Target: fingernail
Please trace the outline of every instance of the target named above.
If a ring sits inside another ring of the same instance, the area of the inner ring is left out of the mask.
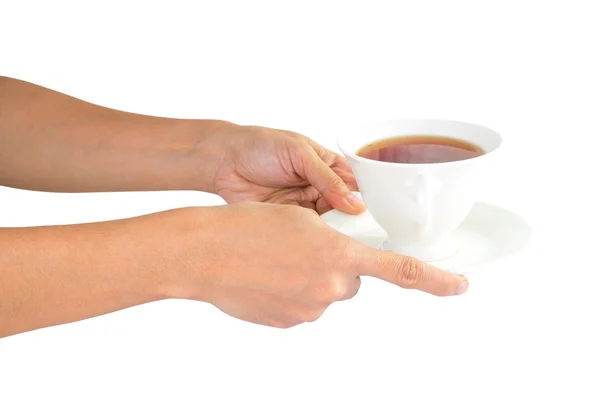
[[[458,287],[456,291],[456,295],[459,295],[463,293],[467,290],[468,286],[468,282],[467,280],[463,280]]]
[[[364,207],[364,202],[353,194],[354,193],[349,193],[346,198],[347,198],[348,203],[352,206],[357,208],[360,207]]]

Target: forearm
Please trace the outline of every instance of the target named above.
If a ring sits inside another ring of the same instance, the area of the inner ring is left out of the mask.
[[[175,285],[174,277],[179,256],[178,246],[180,242],[178,235],[185,233],[186,219],[179,216],[185,209],[181,209],[134,218],[107,222],[66,226],[0,229],[0,337],[49,326],[70,322],[169,297]]]
[[[33,190],[65,192],[133,191],[148,190],[198,190],[213,192],[213,177],[225,155],[225,137],[236,125],[222,121],[169,119],[128,113],[97,106],[42,87],[18,80],[0,77],[0,185]]]

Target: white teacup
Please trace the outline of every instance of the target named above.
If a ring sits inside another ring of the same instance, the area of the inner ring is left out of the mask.
[[[486,169],[502,142],[502,138],[497,132],[481,126],[461,122],[437,120],[395,120],[360,126],[344,132],[344,137],[339,139],[338,146],[348,160],[354,173],[365,204],[375,220],[387,233],[387,238],[380,247],[430,262],[452,257],[458,250],[457,245],[451,241],[451,235],[465,219],[474,205],[478,187],[486,175]],[[413,135],[429,135],[460,139],[477,145],[485,151],[483,155],[465,160],[441,163],[419,164],[407,164],[376,161],[355,155],[365,145],[386,138]]]

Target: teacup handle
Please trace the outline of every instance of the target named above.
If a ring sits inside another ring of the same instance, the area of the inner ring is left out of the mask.
[[[429,235],[433,227],[433,210],[434,200],[441,188],[441,182],[429,174],[425,173],[419,173],[417,180],[417,198],[419,222],[418,225],[418,236]]]

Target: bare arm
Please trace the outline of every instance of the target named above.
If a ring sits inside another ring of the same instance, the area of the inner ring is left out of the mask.
[[[0,228],[0,337],[95,316],[147,302],[159,300],[165,297],[167,275],[162,267],[168,264],[169,253],[165,251],[165,236],[176,234],[173,226],[168,226],[176,212],[166,212],[141,217],[107,222],[65,226],[18,228]],[[162,225],[164,229],[156,229]]]
[[[467,289],[467,280],[411,258],[370,248],[330,228],[315,212],[301,207],[250,202],[225,206],[185,208],[117,221],[67,226],[0,229],[0,337],[95,316],[140,304],[167,298],[183,298],[208,302],[232,316],[256,323],[279,327],[287,327],[317,319],[332,302],[351,298],[359,290],[361,274],[376,277],[406,288],[423,290],[441,296],[460,294]]]
[[[152,190],[198,190],[214,192],[213,182],[216,171],[225,156],[223,135],[237,125],[222,121],[210,120],[185,120],[138,115],[97,106],[55,91],[15,79],[0,77],[0,185],[33,190],[64,192],[87,192]]]

